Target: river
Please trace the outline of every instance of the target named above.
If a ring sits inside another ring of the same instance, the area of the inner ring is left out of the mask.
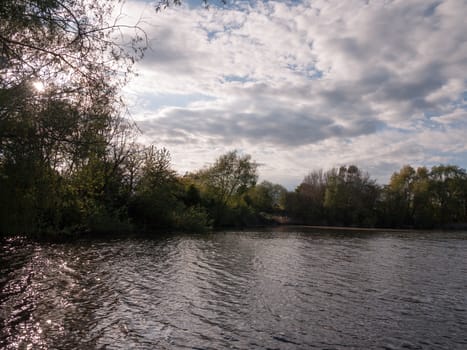
[[[467,232],[386,232],[332,231],[291,227],[258,231],[222,232],[200,235],[169,235],[157,238],[138,238],[87,240],[71,243],[35,243],[22,238],[12,238],[1,241],[0,264],[0,348],[5,349],[311,349],[467,349]]]

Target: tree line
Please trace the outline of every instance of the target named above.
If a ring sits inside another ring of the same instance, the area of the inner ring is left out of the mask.
[[[366,173],[361,171],[358,167],[352,165],[332,169],[326,172],[320,171],[311,172],[294,191],[286,194],[285,205],[286,213],[299,222],[314,225],[357,226],[367,227],[410,228],[463,227],[467,224],[467,175],[465,170],[455,165],[439,165],[431,168],[421,167],[414,169],[410,164],[403,167],[391,176],[389,184],[381,186]]]
[[[310,172],[295,190],[287,191],[283,186],[266,181],[258,183],[258,165],[249,155],[231,151],[219,157],[211,165],[197,171],[180,175],[175,172],[171,165],[170,153],[166,150],[125,141],[128,129],[122,126],[105,141],[86,143],[71,151],[65,163],[57,161],[61,153],[39,131],[49,116],[42,123],[22,126],[29,131],[28,141],[3,147],[0,165],[0,233],[5,234],[57,234],[155,232],[162,230],[202,231],[215,227],[243,227],[283,223],[320,225],[401,228],[414,228],[453,227],[467,223],[467,175],[465,170],[453,165],[439,165],[429,169],[422,167],[415,169],[407,165],[392,175],[389,184],[382,186],[355,165]]]

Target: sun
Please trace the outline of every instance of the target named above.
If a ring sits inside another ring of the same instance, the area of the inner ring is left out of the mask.
[[[45,91],[45,87],[44,83],[43,83],[40,81],[34,81],[32,84],[34,88],[37,92],[41,93]]]

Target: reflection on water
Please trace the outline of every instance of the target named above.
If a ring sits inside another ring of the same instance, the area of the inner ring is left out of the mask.
[[[195,236],[173,236],[156,239],[126,239],[82,242],[71,244],[39,244],[20,239],[11,239],[3,242],[0,254],[0,348],[11,349],[76,349],[108,348],[113,349],[233,349],[394,348],[420,349],[427,348],[466,349],[467,342],[467,232],[372,233],[293,231],[289,230],[257,232],[228,232]]]

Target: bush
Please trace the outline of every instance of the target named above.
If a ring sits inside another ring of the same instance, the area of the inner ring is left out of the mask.
[[[178,230],[186,231],[191,232],[204,232],[208,230],[212,227],[212,221],[206,211],[203,207],[196,206],[192,206],[184,209],[184,210],[176,212],[174,215],[174,228]]]

